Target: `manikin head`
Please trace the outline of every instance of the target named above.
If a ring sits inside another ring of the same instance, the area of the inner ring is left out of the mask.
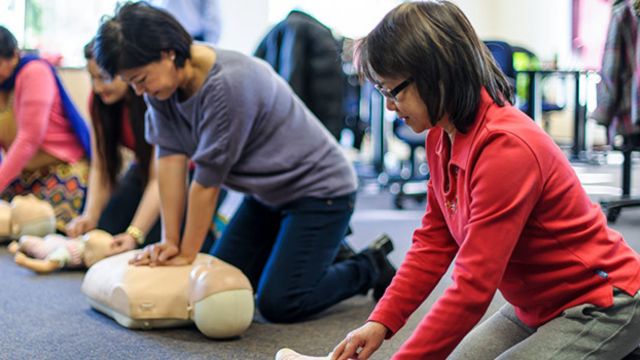
[[[83,258],[84,263],[87,268],[91,267],[92,265],[108,256],[111,252],[112,235],[102,230],[96,229],[89,232],[82,236],[82,239],[85,243],[85,248]]]
[[[5,240],[16,239],[23,235],[44,236],[55,232],[55,214],[52,206],[48,202],[39,199],[32,195],[15,196],[9,204],[0,200],[0,238]]]

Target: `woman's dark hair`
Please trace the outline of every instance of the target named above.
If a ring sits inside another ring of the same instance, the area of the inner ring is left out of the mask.
[[[96,35],[93,54],[99,66],[113,77],[121,70],[135,68],[160,60],[162,52],[175,51],[175,63],[177,67],[183,67],[186,60],[190,58],[190,47],[193,41],[190,35],[174,17],[165,11],[154,7],[144,2],[128,2],[118,8],[114,17],[103,19]]]
[[[114,104],[105,104],[100,97],[94,94],[92,105],[90,111],[95,134],[95,138],[98,155],[103,161],[101,163],[103,172],[109,184],[113,187],[116,183],[116,179],[122,167],[122,156],[118,145],[123,134],[122,123],[123,112],[125,107],[130,111],[128,115],[135,139],[134,153],[138,164],[137,170],[142,183],[146,185],[149,177],[152,152],[152,146],[146,142],[144,124],[146,105],[142,96],[136,95],[132,88],[128,87],[126,97]],[[93,40],[84,47],[84,55],[87,60],[93,59],[93,48],[94,42]]]
[[[6,28],[0,25],[0,58],[8,59],[13,57],[18,47],[17,41],[13,34]]]
[[[378,25],[363,39],[359,43],[355,53],[356,65],[360,73],[375,83],[378,77],[406,78],[413,77],[421,98],[426,105],[432,124],[434,125],[447,113],[457,130],[464,133],[474,121],[480,99],[481,87],[485,87],[493,100],[502,107],[507,102],[513,102],[513,88],[500,70],[486,46],[480,41],[468,19],[458,7],[449,1],[433,0],[429,1],[405,3],[398,6],[388,13]]]

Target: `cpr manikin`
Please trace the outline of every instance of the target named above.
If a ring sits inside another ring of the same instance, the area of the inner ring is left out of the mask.
[[[254,300],[253,291],[249,281],[240,270],[229,264],[207,254],[199,254],[191,266],[160,266],[154,267],[129,265],[128,261],[135,255],[135,250],[104,259],[91,267],[84,278],[82,289],[92,307],[115,319],[120,324],[128,328],[141,329],[162,328],[186,325],[194,323],[203,334],[211,338],[227,338],[241,335],[249,326],[253,318],[254,308]]]
[[[93,230],[80,237],[71,239],[57,234],[52,234],[42,237],[27,235],[21,236],[18,242],[14,242],[9,245],[9,251],[15,254],[14,260],[19,265],[39,273],[49,273],[64,268],[70,269],[85,268],[89,267],[98,261],[109,255],[112,236],[103,230]]]
[[[8,241],[17,239],[23,235],[28,235],[43,236],[55,232],[55,216],[53,208],[48,202],[39,199],[32,195],[25,196],[15,196],[10,203],[0,200],[0,242]]]

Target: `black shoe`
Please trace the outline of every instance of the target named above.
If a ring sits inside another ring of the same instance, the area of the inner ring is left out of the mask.
[[[345,241],[347,240],[342,240],[340,244],[339,250],[333,262],[334,264],[351,258],[355,256],[357,254],[356,253],[352,247]]]
[[[637,347],[635,350],[623,358],[622,360],[640,360],[640,347]]]
[[[387,258],[388,254],[393,251],[394,247],[392,242],[388,235],[383,234],[364,250],[362,252],[372,263],[377,276],[373,284],[373,297],[376,302],[381,298],[395,275],[396,271],[395,267],[391,264]]]
[[[371,243],[368,247],[368,249],[379,250],[383,252],[385,256],[392,252],[394,250],[394,246],[390,237],[386,234],[382,234]]]

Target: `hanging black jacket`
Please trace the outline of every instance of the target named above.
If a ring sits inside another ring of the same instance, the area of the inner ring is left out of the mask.
[[[291,11],[286,19],[276,25],[264,38],[256,50],[254,55],[265,60],[289,83],[293,90],[333,135],[337,140],[344,125],[344,110],[343,106],[344,88],[344,76],[341,66],[340,53],[337,42],[333,36],[331,30],[309,15],[300,11]]]

